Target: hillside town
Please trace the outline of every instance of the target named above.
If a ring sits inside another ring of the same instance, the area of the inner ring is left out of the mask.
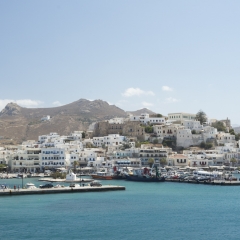
[[[239,135],[234,132],[229,119],[223,120],[208,119],[204,112],[200,111],[196,114],[182,113],[169,113],[167,117],[160,114],[150,115],[145,113],[138,116],[134,116],[130,114],[125,118],[115,118],[96,123],[87,131],[75,131],[66,136],[62,136],[54,132],[44,135],[39,136],[37,140],[28,140],[19,145],[13,145],[1,146],[0,151],[0,164],[2,171],[17,172],[43,172],[46,170],[52,170],[72,168],[90,168],[97,169],[103,167],[112,167],[116,166],[127,167],[140,167],[156,165],[160,167],[164,167],[173,166],[179,168],[207,168],[238,167],[240,160]]]

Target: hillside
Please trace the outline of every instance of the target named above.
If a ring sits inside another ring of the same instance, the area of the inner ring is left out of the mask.
[[[110,105],[106,102],[101,100],[90,101],[85,99],[81,99],[74,102],[63,106],[51,108],[25,108],[21,107],[15,103],[9,103],[0,113],[0,143],[20,143],[25,140],[31,139],[36,140],[39,135],[47,134],[51,132],[57,132],[62,135],[66,135],[75,130],[86,130],[91,123],[94,122],[109,119],[115,117],[124,117],[127,115],[125,111],[119,108],[114,105]],[[47,115],[51,115],[51,120],[42,122],[41,118]]]

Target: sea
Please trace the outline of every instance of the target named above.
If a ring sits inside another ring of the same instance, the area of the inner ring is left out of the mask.
[[[103,185],[111,185],[126,186],[126,191],[71,193],[42,195],[10,196],[0,197],[0,240],[31,239],[54,239],[58,240],[87,239],[100,240],[129,239],[134,240],[159,239],[184,240],[189,239],[198,240],[202,239],[219,240],[240,239],[240,186],[214,186],[208,185],[166,182],[152,183],[131,182],[123,180],[102,180]],[[16,185],[22,185],[22,179],[0,179],[0,184],[6,184],[12,187]],[[24,183],[31,182],[37,185],[44,184],[33,178],[25,178]]]

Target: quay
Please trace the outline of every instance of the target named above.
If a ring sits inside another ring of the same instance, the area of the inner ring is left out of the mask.
[[[71,193],[90,192],[95,192],[108,191],[125,190],[125,187],[123,186],[105,185],[107,186],[93,187],[89,186],[79,187],[68,187],[54,188],[42,189],[38,188],[34,189],[15,189],[17,190],[12,189],[8,189],[0,190],[0,196],[26,195],[35,194],[48,194],[67,193]]]
[[[57,178],[59,179],[47,178],[39,178],[38,181],[51,182],[58,182],[73,183],[82,183],[91,182],[95,180],[93,179],[76,179],[72,180],[62,179]]]
[[[203,181],[187,180],[171,179],[167,179],[164,181],[169,182],[182,183],[197,184],[212,185],[229,186],[240,186],[240,181],[229,181],[221,180],[207,181]]]

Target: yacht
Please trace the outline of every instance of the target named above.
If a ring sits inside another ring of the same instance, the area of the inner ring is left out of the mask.
[[[27,183],[25,186],[26,189],[36,189],[37,187],[32,183]]]

